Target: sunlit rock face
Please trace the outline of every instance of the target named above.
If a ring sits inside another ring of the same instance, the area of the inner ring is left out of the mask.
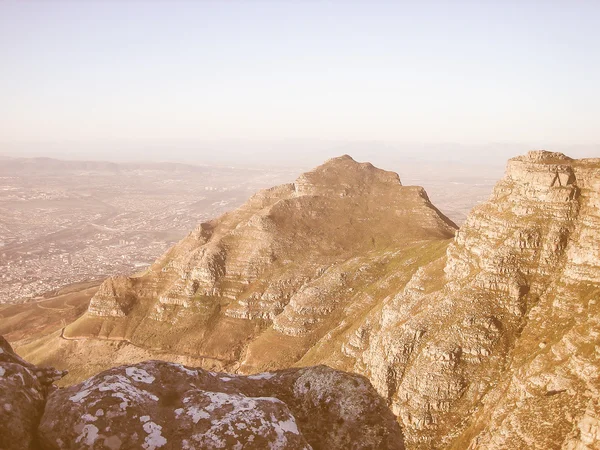
[[[403,449],[401,430],[394,417],[366,379],[334,370],[323,366],[259,374],[246,377],[206,371],[158,361],[114,368],[93,377],[78,385],[55,391],[49,396],[39,430],[40,443],[47,449],[137,448],[152,449],[347,449]]]
[[[104,317],[125,317],[131,309],[134,299],[133,283],[131,279],[122,276],[112,277],[102,284],[100,288],[91,301],[88,310],[93,315]]]
[[[354,370],[366,374],[381,394],[385,396],[404,426],[408,448],[515,448],[598,448],[598,420],[600,317],[598,304],[600,265],[600,160],[573,160],[559,153],[535,151],[509,161],[505,177],[498,183],[490,200],[474,209],[448,249],[446,261],[421,268],[401,292],[347,338],[346,354],[356,359]]]

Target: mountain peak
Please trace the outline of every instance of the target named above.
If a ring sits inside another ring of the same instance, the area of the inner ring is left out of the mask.
[[[325,161],[322,165],[332,164],[330,165],[332,165],[347,161],[353,162],[358,164],[358,162],[351,156],[347,154],[343,154],[343,155],[335,157],[333,157]]]
[[[397,173],[377,168],[368,162],[360,163],[347,154],[339,157],[332,158],[314,169],[301,175],[294,183],[297,195],[348,195],[376,191],[382,189],[395,189],[402,185]]]
[[[573,161],[573,159],[560,152],[553,152],[545,150],[532,150],[524,155],[518,156],[512,159],[515,160],[531,162],[551,164],[562,163]]]
[[[280,357],[291,348],[263,352],[271,343],[320,332],[339,318],[350,305],[363,312],[374,305],[361,296],[355,297],[354,288],[387,265],[393,259],[411,259],[405,253],[413,246],[434,245],[452,238],[457,227],[430,203],[422,188],[402,185],[397,174],[376,168],[371,163],[360,163],[345,155],[331,160],[299,177],[293,185],[288,184],[258,192],[244,205],[199,228],[165,254],[143,275],[134,279],[106,281],[91,301],[87,314],[65,329],[64,338],[95,335],[99,332],[113,339],[125,339],[184,353],[191,351],[205,355],[229,370],[233,365],[246,371],[274,363],[280,364]],[[307,349],[303,340],[291,344],[298,360]]]

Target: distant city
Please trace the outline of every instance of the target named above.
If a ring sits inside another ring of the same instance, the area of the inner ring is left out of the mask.
[[[74,283],[101,280],[111,274],[131,274],[142,270],[174,243],[183,237],[197,225],[241,204],[258,189],[293,180],[295,173],[283,170],[276,171],[236,168],[208,167],[167,164],[124,164],[64,162],[44,158],[3,160],[0,170],[0,303],[17,303],[30,300]]]

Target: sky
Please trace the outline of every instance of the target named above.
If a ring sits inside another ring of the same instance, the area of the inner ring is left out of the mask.
[[[83,158],[145,158],[216,160],[299,157],[302,152],[334,153],[346,147],[375,152],[405,152],[441,157],[455,151],[467,158],[522,153],[530,148],[571,149],[575,156],[591,156],[600,150],[600,1],[507,0],[451,1],[291,1],[184,1],[134,0],[28,1],[6,0],[0,1],[0,154],[44,154]]]

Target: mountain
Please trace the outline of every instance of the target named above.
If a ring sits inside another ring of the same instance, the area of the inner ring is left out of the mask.
[[[583,449],[600,447],[599,391],[600,312],[597,299],[600,292],[600,159],[574,160],[560,153],[536,151],[509,160],[504,178],[498,182],[490,199],[473,209],[460,231],[431,204],[422,188],[402,186],[397,175],[347,157],[335,158],[289,184],[259,192],[240,208],[199,227],[137,277],[108,279],[91,301],[87,313],[61,331],[17,348],[20,354],[35,362],[73,369],[69,379],[78,381],[120,362],[132,363],[153,356],[239,374],[321,364],[366,376],[399,419],[407,449]]]
[[[233,172],[240,174],[244,171],[252,171],[257,169],[218,165],[210,166],[169,162],[117,162],[86,160],[65,160],[46,157],[18,158],[1,157],[3,163],[0,167],[0,175],[13,176],[34,176],[39,175],[46,176],[75,175],[80,177],[82,173],[95,174],[127,176],[140,171],[156,172],[176,174],[193,174],[214,177],[215,174],[222,175],[229,175]]]
[[[367,163],[357,163],[347,155],[329,161],[312,171],[301,175],[295,182],[259,192],[240,208],[199,226],[152,265],[146,273],[135,277],[115,277],[105,282],[93,298],[85,315],[65,328],[52,344],[61,354],[53,363],[59,365],[65,355],[74,355],[80,342],[94,338],[131,343],[127,350],[154,349],[195,359],[182,361],[212,369],[247,372],[288,367],[302,358],[315,343],[350,314],[357,319],[382,302],[378,291],[394,292],[408,273],[433,254],[442,253],[446,242],[454,235],[455,226],[430,203],[423,188],[402,186],[397,174],[378,169]],[[106,362],[88,361],[106,368],[113,364],[113,352],[108,352]],[[407,267],[401,274],[394,274],[393,267]],[[382,276],[389,273],[390,278],[380,287]],[[96,367],[80,376],[94,374]],[[365,288],[374,283],[371,294]],[[41,351],[48,358],[48,349]]]

